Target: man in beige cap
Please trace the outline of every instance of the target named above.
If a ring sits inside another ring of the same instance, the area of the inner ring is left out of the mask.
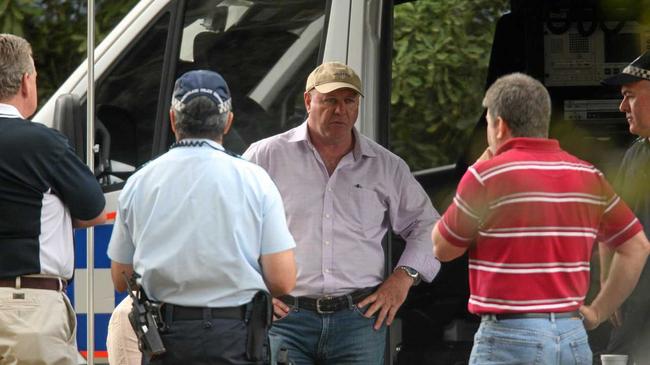
[[[413,177],[404,161],[354,129],[362,93],[361,80],[351,68],[338,62],[328,62],[317,67],[308,78],[304,98],[308,116],[306,123],[286,132],[255,143],[245,152],[244,157],[264,167],[277,185],[284,203],[290,231],[296,240],[297,284],[292,294],[274,299],[274,311],[277,318],[271,330],[272,350],[283,347],[288,349],[290,359],[296,364],[383,364],[386,336],[386,326],[391,324],[397,311],[404,301],[410,288],[421,280],[432,281],[439,268],[439,263],[433,255],[428,234],[439,217],[425,192]],[[389,228],[405,239],[406,247],[397,265],[385,279],[385,260],[382,241]]]

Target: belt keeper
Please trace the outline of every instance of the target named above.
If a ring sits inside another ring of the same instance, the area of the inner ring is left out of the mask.
[[[298,297],[292,297],[293,301],[293,303],[292,308],[294,312],[298,312],[299,311],[298,307],[299,309],[298,301]]]
[[[20,276],[16,276],[15,281],[15,288],[17,289],[21,289],[21,278]]]
[[[355,305],[352,296],[350,294],[346,294],[346,298],[348,302],[348,307],[350,310],[354,308]]]

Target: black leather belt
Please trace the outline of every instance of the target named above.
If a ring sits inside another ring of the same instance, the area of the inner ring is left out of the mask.
[[[171,321],[186,320],[219,319],[244,319],[246,314],[246,305],[235,307],[207,308],[209,307],[191,307],[172,305],[166,303],[161,307],[162,314],[164,319],[168,319],[169,311],[172,310],[171,317]]]
[[[322,314],[330,314],[344,309],[349,308],[353,305],[358,303],[374,292],[377,287],[370,287],[357,290],[346,295],[338,296],[325,296],[318,298],[302,297],[295,297],[287,295],[278,298],[283,302],[288,305],[296,308],[310,310]]]
[[[487,320],[496,320],[519,319],[548,319],[550,320],[554,318],[556,319],[575,318],[581,319],[583,317],[579,311],[570,311],[572,312],[544,313],[514,313],[492,314],[485,314],[481,315],[481,318]]]
[[[0,279],[0,287],[26,288],[33,289],[43,289],[59,291],[65,291],[67,285],[67,281],[63,279],[54,278],[36,277],[27,277],[23,276],[20,277],[19,286],[17,278],[4,279]]]

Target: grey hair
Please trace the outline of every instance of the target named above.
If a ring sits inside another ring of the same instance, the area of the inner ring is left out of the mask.
[[[32,50],[30,45],[24,38],[10,34],[2,33],[0,36],[0,100],[6,100],[17,94],[20,88],[23,76],[26,73],[34,74],[35,69],[32,57]]]
[[[208,97],[204,96],[199,96],[180,106],[172,104],[172,110],[175,114],[175,124],[176,132],[181,139],[186,138],[202,138],[217,139],[222,137],[228,120],[228,116],[231,108],[220,114],[218,105]]]
[[[551,112],[551,101],[549,93],[542,83],[527,75],[520,73],[514,73],[500,77],[488,89],[483,100],[483,107],[487,108],[491,118],[501,117],[507,124],[513,137],[547,138],[548,134]]]

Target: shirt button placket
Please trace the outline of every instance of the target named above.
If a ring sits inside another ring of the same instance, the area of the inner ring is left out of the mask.
[[[322,251],[323,252],[321,265],[323,269],[324,283],[324,288],[327,293],[334,289],[335,285],[331,277],[333,258],[333,215],[333,189],[331,185],[335,179],[333,175],[328,181],[325,189],[323,206],[324,212],[323,216],[322,231],[323,246]]]

